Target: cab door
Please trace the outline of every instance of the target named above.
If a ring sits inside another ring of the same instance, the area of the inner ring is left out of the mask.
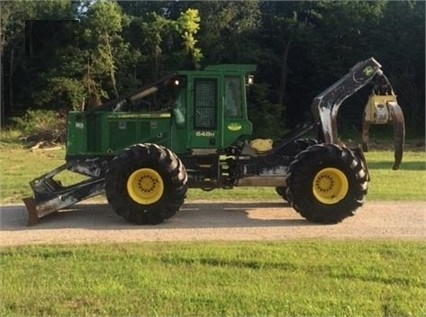
[[[193,78],[191,90],[193,92],[192,101],[192,120],[190,132],[190,147],[193,149],[216,149],[222,147],[221,140],[223,120],[223,110],[220,106],[223,102],[221,97],[220,84],[220,76],[199,77],[195,76]]]

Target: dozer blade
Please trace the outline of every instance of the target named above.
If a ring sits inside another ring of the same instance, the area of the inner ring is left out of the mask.
[[[35,225],[38,221],[41,218],[86,199],[102,193],[104,192],[104,184],[105,180],[102,176],[97,177],[93,177],[70,186],[62,186],[61,183],[52,178],[67,168],[69,165],[65,164],[30,182],[30,185],[35,196],[23,199],[28,212],[28,225]]]
[[[38,212],[36,206],[35,202],[33,198],[34,197],[26,197],[28,198],[24,198],[23,201],[26,207],[28,214],[28,223],[27,221],[28,226],[31,226],[36,224],[37,223],[39,218],[42,217]]]
[[[42,200],[40,198],[40,192],[33,189],[36,195],[34,199],[32,197],[23,199],[28,212],[28,225],[33,225],[37,223],[39,219],[53,213],[57,212],[61,209],[68,207],[88,198],[95,196],[104,192],[104,178],[100,177],[87,180],[68,187],[61,187],[54,191],[44,193]],[[42,181],[46,182],[46,178]]]
[[[27,224],[30,226],[37,224],[39,219],[51,214],[58,212],[60,209],[65,207],[65,205],[61,205],[57,200],[59,199],[53,199],[49,201],[41,203],[42,204],[37,204],[33,197],[23,198],[23,201],[27,209],[28,215],[28,220]]]

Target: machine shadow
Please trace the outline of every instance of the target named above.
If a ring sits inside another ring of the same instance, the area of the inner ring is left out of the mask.
[[[117,215],[108,204],[78,204],[71,208],[60,211],[39,219],[38,224],[31,226],[27,225],[28,216],[25,207],[21,205],[7,206],[0,207],[0,231],[17,231],[63,229],[113,230],[123,230],[136,229],[140,230],[185,229],[192,228],[196,229],[211,228],[231,228],[235,227],[246,228],[254,227],[301,226],[313,226],[317,225],[306,220],[297,214],[288,204],[282,202],[272,203],[258,202],[218,203],[212,202],[200,203],[185,203],[175,216],[156,226],[148,225],[136,225],[128,222]]]

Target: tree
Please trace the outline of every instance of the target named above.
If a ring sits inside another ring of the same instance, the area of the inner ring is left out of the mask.
[[[205,60],[205,64],[222,63],[240,63],[257,62],[258,54],[257,45],[252,38],[257,30],[260,20],[259,1],[199,1],[191,3],[194,8],[198,9],[200,17],[199,45],[204,53]]]
[[[313,77],[314,89],[319,89],[336,80],[342,75],[356,62],[373,56],[382,64],[384,69],[394,86],[406,116],[407,126],[424,127],[424,97],[420,91],[424,91],[424,81],[425,17],[424,2],[412,1],[376,1],[372,2],[364,1],[336,1],[319,3],[317,8],[318,16],[311,33],[305,37],[311,40],[307,46],[309,59],[314,68]],[[346,126],[353,125],[359,129],[366,95],[359,94],[347,101],[347,106],[341,108],[341,122]]]
[[[178,29],[180,33],[183,40],[182,45],[184,49],[184,53],[190,56],[196,69],[200,67],[200,63],[204,55],[201,53],[201,49],[196,46],[198,41],[194,38],[200,27],[199,25],[200,21],[199,13],[197,9],[187,9],[184,13],[183,11],[177,21]]]
[[[39,75],[50,61],[51,53],[54,50],[61,44],[60,40],[56,41],[49,41],[49,45],[44,45],[44,41],[39,38],[34,38],[32,33],[34,26],[32,21],[39,20],[38,26],[49,26],[49,21],[58,19],[69,20],[74,18],[75,3],[66,0],[30,2],[29,1],[15,1],[1,2],[1,42],[2,64],[2,78],[5,88],[2,97],[2,111],[4,115],[8,115],[23,109],[18,109],[17,105],[24,103],[28,106],[32,97],[33,92],[40,88]],[[38,51],[34,50],[35,45],[38,45]],[[52,36],[52,34],[43,34],[47,37]],[[19,94],[14,92],[19,90]]]
[[[61,48],[51,61],[50,66],[43,72],[41,77],[47,89],[41,89],[35,93],[34,98],[39,105],[45,105],[49,103],[55,103],[56,107],[78,110],[84,110],[101,104],[105,98],[117,97],[123,86],[129,86],[133,85],[133,79],[129,74],[130,64],[137,59],[137,55],[124,40],[121,34],[123,27],[127,22],[126,18],[122,13],[117,3],[108,1],[98,1],[87,6],[83,13],[78,13],[81,22],[77,25],[78,42],[76,46],[68,45]]]
[[[425,2],[421,1],[399,1],[397,2],[389,2],[383,11],[383,17],[380,21],[377,29],[373,30],[371,37],[372,45],[376,44],[377,51],[376,53],[377,57],[384,67],[391,81],[398,96],[398,99],[403,109],[408,128],[424,131],[425,123]]]
[[[262,50],[268,54],[266,68],[272,68],[272,76],[277,84],[273,87],[276,92],[276,96],[275,101],[281,110],[280,118],[284,119],[289,104],[288,91],[288,77],[290,72],[294,73],[295,65],[303,63],[303,55],[298,52],[295,55],[292,51],[296,47],[302,45],[306,45],[305,39],[312,27],[312,22],[316,15],[315,4],[308,2],[261,2],[262,16],[262,27],[259,33],[259,42],[262,46]],[[290,66],[289,59],[292,61]],[[292,58],[292,55],[297,58]]]
[[[89,8],[83,23],[84,25],[84,35],[87,45],[87,49],[90,53],[87,70],[85,75],[88,80],[93,79],[95,75],[105,80],[106,74],[108,74],[108,83],[111,87],[115,97],[119,96],[116,77],[116,58],[117,48],[126,50],[127,48],[121,35],[122,28],[126,18],[122,15],[120,8],[116,2],[107,1],[103,0],[99,0],[92,4]]]
[[[169,6],[169,2],[164,3],[144,3],[120,3],[129,16],[130,22],[129,26],[124,32],[132,48],[140,52],[141,56],[139,61],[138,74],[146,81],[151,81],[156,79],[165,71],[175,70],[181,68],[190,68],[197,67],[200,63],[203,56],[200,49],[197,45],[197,33],[199,28],[200,18],[196,9],[186,8],[178,14],[170,9],[175,7]]]

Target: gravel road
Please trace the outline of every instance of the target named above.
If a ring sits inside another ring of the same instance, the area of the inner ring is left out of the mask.
[[[28,227],[26,211],[24,205],[0,206],[0,246],[39,244],[104,243],[156,241],[246,240],[263,240],[314,239],[399,239],[424,240],[426,231],[426,202],[368,202],[352,217],[337,225],[320,225],[311,223],[301,217],[290,207],[282,202],[210,202],[197,201],[185,203],[176,216],[157,226],[137,226],[126,222],[115,214],[108,204],[77,204],[73,209],[65,210],[41,219],[36,226]]]

